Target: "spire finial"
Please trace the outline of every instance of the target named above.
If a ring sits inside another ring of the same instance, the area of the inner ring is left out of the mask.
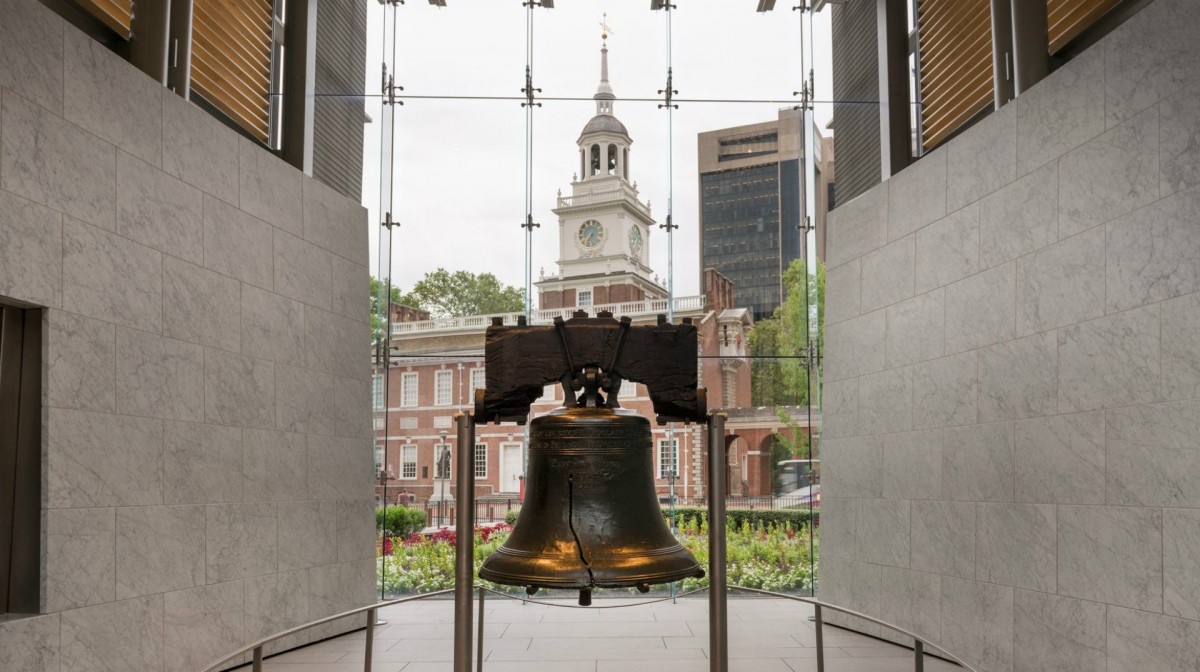
[[[597,102],[597,114],[612,114],[612,102],[615,98],[608,77],[608,62],[607,57],[608,53],[606,41],[609,35],[614,33],[607,23],[607,14],[603,13],[603,19],[599,24],[602,29],[601,70],[600,82],[594,98]]]
[[[607,15],[604,11],[602,20],[599,25],[602,29],[602,42],[606,43],[608,35],[613,33],[612,29],[608,26],[607,21]],[[602,46],[606,46],[606,44],[602,44]]]

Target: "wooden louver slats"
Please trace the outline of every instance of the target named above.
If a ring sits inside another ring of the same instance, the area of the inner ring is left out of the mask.
[[[986,0],[919,0],[921,89],[921,124],[924,148],[928,150],[939,144],[964,123],[994,101],[990,1]]]
[[[1056,53],[1101,17],[1123,0],[1047,0],[1047,16],[1049,52],[1052,54]]]
[[[77,0],[84,9],[97,18],[123,38],[127,40],[131,38],[131,32],[133,9],[133,0]]]
[[[267,143],[269,137],[272,52],[272,6],[268,0],[194,0],[191,85],[193,90],[260,140]]]

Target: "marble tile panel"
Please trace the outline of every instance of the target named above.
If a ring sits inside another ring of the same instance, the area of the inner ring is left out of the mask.
[[[858,557],[857,533],[858,500],[844,497],[823,497],[821,505],[821,530],[820,551],[823,557],[851,559]]]
[[[303,202],[302,181],[303,173],[248,139],[242,137],[238,141],[239,161],[240,209],[281,229],[296,235],[303,235]]]
[[[275,365],[271,362],[247,356],[209,349],[205,352],[205,390],[206,422],[244,427],[275,428],[276,402]]]
[[[1162,511],[1156,508],[1058,506],[1058,594],[1109,604],[1157,612],[1163,609],[1163,580]]]
[[[163,170],[172,175],[229,204],[239,203],[238,134],[227,127],[215,117],[163,87],[162,93]]]
[[[936,641],[940,640],[941,620],[941,579],[940,575],[887,566],[881,568],[881,593],[880,616],[882,620]]]
[[[822,486],[832,496],[878,498],[882,496],[882,484],[880,472],[883,466],[882,455],[882,438],[877,436],[850,438],[837,440],[836,444],[829,444],[825,453],[830,465],[826,471],[834,474],[833,479],[826,479]]]
[[[205,584],[205,560],[195,546],[199,536],[196,529],[204,521],[205,513],[203,506],[155,506],[151,507],[123,507],[116,510],[116,599],[123,599],[199,586]]]
[[[117,152],[117,189],[116,194],[117,232],[139,243],[196,264],[203,262],[203,197],[199,190],[124,152]]]
[[[339,436],[364,438],[373,436],[373,414],[371,400],[371,382],[341,377],[335,377],[334,384],[334,433]]]
[[[363,322],[370,323],[370,302],[362,298],[370,295],[369,286],[370,273],[367,267],[356,264],[339,256],[334,256],[332,260],[332,311],[336,314]]]
[[[888,240],[895,240],[907,235],[947,215],[947,161],[948,151],[941,149],[930,153],[887,180],[888,194]]]
[[[944,354],[945,310],[944,290],[938,289],[886,307],[885,361],[889,368],[907,365],[940,357]]]
[[[857,377],[848,380],[823,383],[823,394],[822,405],[824,426],[823,431],[826,438],[833,438],[855,436],[861,433],[858,412],[859,398]]]
[[[1200,623],[1141,611],[1109,606],[1107,613],[1107,627],[1106,631],[1108,648],[1107,667],[1108,672],[1144,672],[1150,670],[1169,672],[1187,672],[1200,668]]]
[[[308,500],[284,504],[279,507],[279,571],[284,572],[324,565],[330,565],[338,562],[338,502],[329,500],[318,501]]]
[[[115,524],[115,508],[50,510],[45,513],[46,524],[44,557],[45,571],[43,582],[44,607],[46,611],[55,612],[113,601],[116,577],[114,544]]]
[[[273,227],[211,196],[206,196],[204,200],[204,267],[270,291],[273,285]]]
[[[953,212],[916,233],[915,272],[915,291],[921,293],[955,282],[980,271],[979,255],[980,241],[980,206],[976,203]]]
[[[1132,506],[1200,507],[1200,462],[1196,458],[1196,443],[1200,433],[1200,401],[1192,400],[1112,409],[1106,413],[1105,462],[1107,478],[1107,503]]]
[[[906,236],[865,255],[861,259],[862,272],[861,287],[862,310],[869,312],[913,296],[914,252],[914,236]]]
[[[1200,510],[1190,509],[1164,509],[1163,514],[1163,569],[1164,589],[1163,610],[1165,614],[1200,621]]]
[[[987,347],[979,351],[979,422],[987,422],[1050,415],[1057,411],[1057,336],[1053,331]]]
[[[250,285],[243,285],[241,289],[241,348],[243,354],[280,363],[295,363],[304,361],[304,306],[299,302]]]
[[[371,477],[373,458],[372,452],[358,439],[327,437],[309,435],[307,439],[308,455],[308,476],[309,498],[314,499],[358,499],[369,498],[373,490],[373,482]]]
[[[882,183],[846,203],[841,204],[828,215],[827,265],[831,268],[846,263],[882,246],[888,239],[888,197],[889,185]]]
[[[359,203],[346,197],[332,188],[305,175],[302,179],[303,189],[303,235],[304,239],[353,262],[365,266],[368,261],[368,238],[367,211]]]
[[[357,379],[369,378],[369,359],[361,356],[361,343],[370,342],[369,326],[361,322],[310,307],[305,310],[304,327],[307,367],[314,370]]]
[[[374,560],[311,567],[308,571],[309,577],[309,618],[314,619],[335,614],[364,605],[372,601]]]
[[[0,190],[0,295],[54,308],[61,307],[63,286],[62,237],[62,216],[46,207]]]
[[[163,259],[163,332],[168,337],[235,352],[241,349],[240,311],[236,309],[240,302],[241,286],[237,280],[166,255]]]
[[[162,279],[162,255],[157,251],[67,217],[64,222],[64,280],[63,309],[155,333],[161,332],[163,304]]]
[[[889,499],[940,499],[942,491],[943,441],[943,431],[935,429],[911,432],[885,434],[882,438],[883,450],[882,496]]]
[[[1002,188],[1016,179],[1017,153],[1017,121],[1016,106],[1005,105],[948,142],[948,167],[947,201],[948,211],[952,212]]]
[[[1058,367],[1059,388],[1058,395],[1060,413],[1151,402],[1159,395],[1160,362],[1159,345],[1159,305],[1151,305],[1068,327],[1058,331],[1059,362]]]
[[[332,302],[332,254],[315,245],[277,229],[274,233],[274,288],[277,293],[322,309],[329,312]]]
[[[1132,117],[1200,77],[1200,51],[1195,42],[1194,27],[1200,24],[1200,7],[1186,0],[1161,0],[1152,4],[1124,22],[1103,40],[1103,44],[1090,51],[1103,51],[1105,62],[1105,108],[1107,125],[1111,127]]]
[[[285,431],[327,435],[335,434],[338,409],[334,401],[336,392],[335,381],[337,377],[327,374],[278,364],[276,368],[277,386],[277,409],[276,428]],[[366,401],[365,414],[371,414],[370,402]],[[369,418],[365,421],[370,424]]]
[[[1055,161],[1034,171],[980,201],[979,239],[980,245],[979,259],[981,268],[989,268],[1050,245],[1057,240],[1059,224],[1059,162]]]
[[[1105,57],[1102,49],[1089,49],[1054,72],[1014,101],[1017,106],[1017,175],[1022,176],[1046,164],[1105,131],[1104,99],[1105,95]]]
[[[973,351],[914,365],[913,382],[913,428],[921,429],[970,424],[977,420],[977,354]]]
[[[836,381],[882,370],[885,363],[885,347],[886,317],[885,311],[879,310],[836,324],[826,325],[826,341],[825,368],[828,381]]]
[[[1165,399],[1190,399],[1200,397],[1200,339],[1194,338],[1200,328],[1200,292],[1169,300],[1161,305],[1161,348],[1162,393]]]
[[[941,613],[942,623],[940,643],[966,660],[982,672],[998,672],[1012,669],[1014,653],[1013,648],[1014,627],[1013,623],[1014,599],[1012,588],[945,576],[941,581]]]
[[[160,165],[162,153],[162,131],[161,84],[143,73],[126,60],[94,38],[68,25],[65,31],[64,86],[63,114],[64,118],[125,151],[155,166]]]
[[[1159,139],[1160,167],[1160,194],[1165,197],[1200,183],[1200,83],[1192,83],[1177,93],[1163,100],[1159,105],[1160,134]]]
[[[1091,230],[1053,244],[1017,260],[1017,335],[1023,335],[1045,331],[1102,316],[1105,311],[1105,232],[1100,226]]]
[[[973,579],[975,571],[975,554],[976,512],[974,503],[942,501],[912,501],[911,506],[911,559],[910,564],[912,569]]]
[[[977,507],[976,576],[978,580],[1054,594],[1057,587],[1057,525],[1056,506],[1047,504],[978,503]]]
[[[46,395],[48,406],[113,413],[115,406],[115,327],[111,324],[58,310],[48,312],[46,334],[48,383]]]
[[[904,367],[862,376],[859,380],[859,404],[858,411],[860,428],[863,434],[871,435],[912,429],[913,415],[913,367]]]
[[[163,503],[163,427],[162,420],[50,408],[44,438],[47,448],[48,470],[47,475],[49,508],[65,508],[150,505]]]
[[[164,645],[170,653],[166,658],[168,672],[190,672],[199,669],[221,656],[247,643],[245,635],[245,614],[243,605],[244,585],[240,580],[167,593],[164,597]]]
[[[1016,500],[1020,502],[1037,502],[1063,504],[1103,504],[1105,500],[1105,419],[1102,410],[1083,413],[1017,421],[1015,426]]]
[[[943,457],[943,497],[950,500],[1011,502],[1014,498],[1014,426],[1010,421],[988,424],[946,428],[944,432]]]
[[[309,591],[307,571],[302,570],[254,577],[244,580],[246,641],[251,642],[309,621],[308,597]]]
[[[164,427],[164,500],[174,504],[191,504],[237,502],[242,501],[242,429],[213,425],[167,421]]]
[[[59,650],[60,646],[60,615],[56,613],[42,616],[16,619],[0,622],[0,669],[28,672],[60,672]]]
[[[910,559],[909,541],[910,519],[909,502],[879,499],[860,499],[857,520],[857,554],[856,559],[880,565],[908,568]]]
[[[375,558],[375,505],[373,500],[341,500],[337,502],[337,540],[338,562],[344,562]]]
[[[1064,238],[1155,201],[1159,196],[1159,124],[1157,108],[1152,108],[1093,139],[1060,158],[1060,206],[1059,237]]]
[[[242,431],[243,447],[243,490],[245,502],[265,501],[272,502],[303,499],[306,495],[307,447],[304,435],[268,430],[246,429]]]
[[[1106,300],[1109,313],[1200,290],[1200,267],[1194,262],[1200,255],[1200,232],[1195,225],[1196,212],[1200,211],[1200,187],[1177,194],[1109,223],[1107,227],[1106,252]]]
[[[118,670],[162,670],[165,662],[164,645],[163,595],[155,595],[115,602],[64,612],[61,617],[61,659],[63,669],[81,672],[114,672]]]
[[[206,577],[209,584],[236,580],[271,573],[277,571],[278,545],[277,505],[273,503],[246,503],[242,504],[212,504],[206,506]]]
[[[0,188],[29,199],[86,222],[111,230],[115,227],[116,150],[113,146],[21,97],[6,91],[2,101],[3,124],[0,128]]]
[[[1106,672],[1107,645],[1105,628],[1106,622],[1106,609],[1104,605],[1040,592],[1017,590],[1014,596],[1014,659],[1013,672]]]
[[[64,43],[65,21],[46,6],[22,0],[3,0],[0,4],[0,11],[6,20],[0,26],[0,87],[16,92],[52,112],[62,113],[64,91]]]
[[[1016,304],[1015,262],[1008,262],[950,285],[946,289],[946,352],[950,354],[987,346],[1008,340],[1014,336]]]
[[[825,319],[827,324],[837,323],[860,315],[862,311],[861,302],[861,259],[857,258],[849,262],[826,270],[826,302]]]
[[[139,331],[118,327],[116,331],[116,373],[117,409],[118,413],[191,421],[202,421],[204,413],[204,348],[200,346]]]

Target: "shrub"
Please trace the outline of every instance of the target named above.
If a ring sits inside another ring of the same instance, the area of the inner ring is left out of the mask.
[[[505,516],[505,523],[510,526],[514,525],[519,515],[521,507],[517,506],[508,510]]]
[[[744,524],[748,524],[752,527],[770,524],[782,526],[788,525],[797,530],[808,525],[810,521],[810,511],[806,508],[781,510],[773,509],[726,509],[727,526],[739,528]],[[676,520],[682,520],[689,518],[698,521],[707,521],[707,509],[698,507],[676,507]],[[811,512],[813,521],[819,527],[819,510],[815,509]],[[667,507],[663,511],[664,518],[669,519],[670,511]]]
[[[411,534],[425,528],[427,521],[427,517],[424,511],[396,505],[386,507],[387,524],[386,529],[390,537],[405,539]],[[376,508],[376,529],[384,527],[385,508]]]

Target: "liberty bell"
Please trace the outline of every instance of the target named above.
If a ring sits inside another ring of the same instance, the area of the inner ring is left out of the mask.
[[[623,379],[646,383],[659,421],[692,421],[706,412],[703,390],[696,387],[696,330],[688,323],[632,327],[627,317],[618,322],[606,314],[593,318],[578,316],[546,327],[489,327],[487,346],[487,389],[477,392],[476,415],[486,420],[522,420],[519,413],[541,394],[542,377],[557,378],[566,393],[564,406],[530,421],[525,501],[509,539],[483,562],[479,578],[502,584],[523,586],[530,595],[540,588],[580,590],[580,605],[589,605],[593,588],[634,587],[645,593],[651,585],[705,575],[696,558],[677,541],[666,526],[655,490],[652,465],[653,451],[649,419],[619,407],[618,392]]]

